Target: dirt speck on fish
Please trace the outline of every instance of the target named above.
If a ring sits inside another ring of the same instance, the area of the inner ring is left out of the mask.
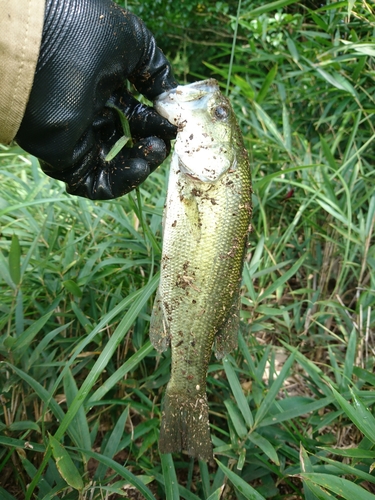
[[[163,224],[163,245],[160,282],[153,309],[150,328],[150,338],[155,348],[161,352],[171,345],[172,355],[171,377],[165,394],[159,443],[161,453],[187,451],[189,455],[208,461],[213,455],[210,433],[206,389],[206,376],[213,345],[219,359],[236,347],[239,320],[240,288],[243,263],[251,216],[251,181],[249,161],[240,130],[228,99],[222,95],[216,80],[211,79],[176,88],[161,95],[154,104],[159,113],[179,128],[172,159]]]

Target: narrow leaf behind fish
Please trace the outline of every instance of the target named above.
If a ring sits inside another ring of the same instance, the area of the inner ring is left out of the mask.
[[[249,161],[240,130],[228,99],[222,95],[216,81],[212,79],[179,87],[160,96],[154,104],[158,112],[179,128],[172,160],[163,224],[163,249],[161,263],[161,278],[153,309],[150,328],[150,338],[155,348],[161,352],[171,346],[172,354],[171,376],[164,399],[159,448],[162,453],[185,451],[190,455],[205,460],[212,459],[212,446],[210,437],[206,388],[206,377],[213,344],[219,360],[237,345],[241,275],[251,216],[251,181]]]

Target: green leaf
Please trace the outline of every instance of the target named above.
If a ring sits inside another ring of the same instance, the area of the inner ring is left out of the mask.
[[[299,269],[303,263],[307,256],[307,253],[301,257],[292,265],[290,269],[272,283],[258,298],[258,302],[260,302],[274,293],[277,289],[285,284]]]
[[[129,295],[124,302],[131,304],[129,309],[114,332],[97,360],[84,381],[55,434],[56,439],[61,439],[68,428],[75,415],[85,400],[96,381],[107,365],[116,349],[155,290],[159,281],[159,274],[156,274],[143,288]],[[34,489],[48,461],[49,456],[47,452],[27,492],[26,500],[30,499]]]
[[[117,113],[121,122],[122,127],[124,135],[118,139],[104,159],[108,162],[115,158],[124,146],[132,147],[133,143],[131,135],[129,123],[127,118],[123,111],[112,102],[108,101],[106,104],[106,106],[113,108]]]
[[[257,116],[259,120],[270,133],[270,137],[272,137],[279,146],[281,146],[287,150],[287,147],[283,138],[278,129],[276,124],[265,110],[255,101],[253,103]]]
[[[7,430],[14,432],[27,430],[29,431],[33,430],[39,433],[41,432],[41,430],[38,424],[32,421],[28,421],[24,420],[26,421],[18,421],[14,422],[7,427]]]
[[[325,137],[321,136],[320,141],[324,155],[329,164],[333,171],[337,171],[338,170],[338,166],[335,159],[333,155],[330,147],[327,142],[324,138]],[[330,185],[327,182],[328,186]]]
[[[301,470],[304,472],[313,472],[313,467],[306,451],[302,445],[301,443],[300,446],[300,456]],[[314,494],[308,487],[304,481],[303,482],[304,488],[305,500],[316,500],[317,497]]]
[[[34,390],[35,394],[43,401],[47,408],[51,410],[57,421],[62,421],[65,414],[60,405],[56,402],[51,393],[41,386],[41,384],[32,377],[26,373],[15,366],[4,362],[4,365],[7,365],[11,369]],[[68,433],[71,438],[73,442],[78,443],[79,439],[77,433],[75,429],[68,429]],[[2,363],[0,361],[0,368]]]
[[[105,157],[105,161],[108,162],[114,159],[125,145],[127,144],[130,138],[129,136],[123,136],[119,139],[118,139],[107,155]]]
[[[135,475],[123,466],[114,460],[104,456],[96,452],[85,450],[77,450],[83,452],[92,458],[99,462],[104,464],[108,468],[112,469],[119,475],[136,488],[143,496],[145,500],[157,500],[152,493],[138,476]]]
[[[248,435],[248,439],[254,444],[260,448],[270,459],[272,461],[277,465],[280,465],[279,459],[275,449],[271,443],[261,435],[254,431]]]
[[[63,479],[73,488],[79,491],[83,489],[84,485],[82,478],[80,473],[74,464],[68,452],[59,442],[53,435],[49,435],[49,442],[56,465]]]
[[[350,335],[345,357],[344,370],[342,382],[342,389],[347,391],[348,385],[352,379],[353,369],[355,364],[355,360],[357,352],[357,337],[355,328],[353,328]]]
[[[17,453],[20,460],[24,469],[29,477],[29,478],[33,478],[35,476],[36,470],[35,466],[27,459],[24,452],[17,450]],[[42,498],[49,494],[52,488],[48,482],[42,477],[38,484],[39,494],[41,498]],[[3,500],[3,497],[0,498]]]
[[[242,414],[246,424],[250,428],[253,424],[253,417],[249,407],[249,403],[248,403],[231,362],[229,357],[225,357],[223,361],[223,365],[230,386],[237,405]]]
[[[348,19],[350,19],[350,15],[351,17],[352,10],[355,4],[355,0],[348,0]]]
[[[265,98],[269,89],[273,82],[277,74],[278,67],[276,63],[271,69],[266,76],[266,77],[263,82],[261,89],[260,89],[256,98],[256,103],[261,104]]]
[[[330,397],[325,397],[318,400],[310,403],[300,404],[289,410],[284,410],[279,413],[265,417],[259,424],[258,427],[263,427],[277,424],[278,423],[283,422],[297,418],[305,414],[313,412],[325,408],[334,401],[334,396]]]
[[[17,287],[20,283],[21,279],[21,250],[19,240],[16,234],[13,234],[9,254],[9,272],[12,280]]]
[[[332,386],[331,389],[336,399],[346,414],[349,418],[368,439],[375,445],[375,418],[358,397],[351,390],[353,398],[354,406],[347,402],[345,398],[340,395]]]
[[[349,449],[335,448],[323,447],[322,449],[334,455],[342,456],[347,457],[359,459],[364,459],[368,458],[371,459],[375,459],[375,450],[369,450],[358,448],[347,448]]]
[[[102,455],[112,459],[117,452],[120,451],[118,448],[124,433],[125,427],[126,422],[129,415],[129,407],[126,407],[117,422],[110,435],[103,451],[102,450]],[[104,479],[107,469],[106,464],[100,463],[95,473],[94,478],[95,481],[100,481]]]
[[[343,478],[337,477],[331,474],[315,473],[301,473],[301,478],[305,480],[307,484],[311,483],[322,487],[348,500],[358,499],[359,500],[375,500],[375,496],[367,491],[363,488],[348,480]]]
[[[131,134],[129,122],[124,112],[117,106],[111,101],[109,100],[106,104],[106,106],[115,109],[121,122],[121,125],[123,130],[124,136],[128,138],[127,143],[128,141],[130,142],[129,146],[131,147],[133,145],[131,139]]]
[[[16,439],[0,435],[0,445],[7,446],[13,448],[19,448],[24,449],[25,447],[25,443],[26,443],[25,439]],[[28,449],[43,453],[45,452],[45,446],[34,442],[27,442],[28,443],[27,445]]]
[[[296,351],[289,356],[289,357],[284,364],[282,369],[278,377],[273,381],[271,386],[266,396],[260,405],[258,410],[255,416],[255,428],[260,423],[268,412],[270,408],[274,402],[284,382],[295,359]]]
[[[322,500],[334,500],[338,497],[333,496],[321,486],[303,480],[304,490],[305,496],[305,500],[313,500],[317,499]],[[313,495],[313,497],[310,496]]]
[[[12,351],[20,350],[24,348],[30,347],[30,345],[38,333],[40,332],[52,315],[54,311],[52,310],[35,321],[20,335],[12,345],[11,348]]]
[[[178,481],[173,461],[172,455],[170,453],[166,454],[160,454],[163,473],[165,483],[165,490],[166,500],[177,500],[180,498],[179,493]]]
[[[244,439],[247,434],[247,429],[244,422],[241,414],[238,409],[233,402],[229,399],[224,401],[224,402],[235,431],[240,439]]]
[[[343,475],[353,475],[358,480],[367,481],[375,484],[375,477],[369,473],[365,472],[359,468],[348,465],[344,463],[333,460],[323,456],[322,455],[321,460],[342,471]],[[370,469],[371,472],[371,466]]]
[[[205,497],[209,497],[210,493],[210,474],[208,468],[207,462],[203,461],[204,460],[199,460],[199,465],[200,473],[202,484],[202,486]]]
[[[11,212],[16,212],[17,210],[32,206],[39,205],[43,205],[48,206],[48,204],[60,202],[66,203],[66,197],[54,197],[50,198],[46,197],[46,198],[39,199],[25,202],[25,201],[16,204],[12,204],[4,209],[0,210],[0,217]]]
[[[292,133],[289,116],[289,112],[285,103],[283,101],[282,105],[283,133],[284,141],[287,151],[291,153],[292,151]]]
[[[62,282],[62,284],[67,291],[76,297],[80,298],[83,294],[81,289],[80,288],[74,280],[69,279]]]
[[[347,79],[340,74],[333,71],[329,73],[318,66],[314,66],[317,72],[329,83],[340,90],[345,91],[349,93],[355,98],[357,94],[354,88]]]
[[[207,500],[219,500],[222,498],[222,494],[225,487],[225,485],[223,485],[215,490],[211,495],[207,497]]]
[[[265,498],[261,495],[245,481],[219,461],[215,460],[220,468],[225,474],[234,486],[241,494],[245,496],[246,500],[265,500]]]
[[[84,407],[82,405],[78,410],[75,416],[70,425],[70,428],[75,430],[79,439],[78,446],[84,449],[91,449],[91,441],[89,427]],[[76,396],[78,392],[76,382],[72,374],[71,370],[68,370],[64,376],[64,391],[66,396],[67,402],[68,408]]]
[[[0,496],[2,500],[17,500],[14,496],[9,493],[0,486]]]
[[[116,349],[121,342],[128,331],[158,285],[159,276],[155,275],[145,287],[128,297],[131,301],[131,306],[116,329],[89,373],[79,390],[63,420],[56,434],[59,439],[63,435],[79,408],[85,400],[89,392],[104,369],[107,365]],[[144,347],[149,347],[148,343]]]
[[[299,3],[295,0],[277,0],[272,2],[268,2],[252,10],[248,11],[243,15],[241,17],[245,18],[254,17],[256,18],[262,14],[278,9],[282,8],[294,3]]]
[[[244,95],[245,95],[247,99],[252,100],[254,99],[255,93],[253,87],[250,85],[252,84],[240,76],[238,75],[233,75],[231,80],[233,84],[239,87]]]
[[[154,349],[149,340],[135,354],[134,354],[115,372],[107,379],[103,381],[98,389],[93,393],[88,402],[88,406],[94,402],[102,400],[105,395],[121,380],[125,377],[126,374],[130,372],[146,357],[151,353]]]

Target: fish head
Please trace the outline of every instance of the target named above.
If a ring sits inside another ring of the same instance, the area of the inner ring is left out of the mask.
[[[180,171],[199,181],[211,183],[218,181],[225,173],[236,168],[236,146],[233,136],[237,126],[233,111],[229,101],[220,91],[218,83],[214,79],[210,79],[183,86],[178,87],[160,95],[154,104],[157,112],[177,126],[178,130],[175,147],[175,153],[178,157]]]

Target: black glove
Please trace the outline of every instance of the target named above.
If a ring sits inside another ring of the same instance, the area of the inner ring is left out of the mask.
[[[41,49],[28,105],[16,139],[20,146],[40,159],[41,167],[46,174],[65,182],[69,193],[94,199],[111,199],[125,194],[141,183],[166,157],[170,149],[169,140],[176,136],[176,128],[158,114],[153,108],[140,104],[126,89],[126,80],[130,81],[140,93],[152,100],[161,93],[177,86],[167,59],[156,45],[155,40],[140,19],[108,0],[47,0]],[[128,118],[133,140],[139,141],[131,148],[124,147],[112,161],[105,161],[105,157],[117,140],[124,135],[118,113],[112,106],[121,109]]]

